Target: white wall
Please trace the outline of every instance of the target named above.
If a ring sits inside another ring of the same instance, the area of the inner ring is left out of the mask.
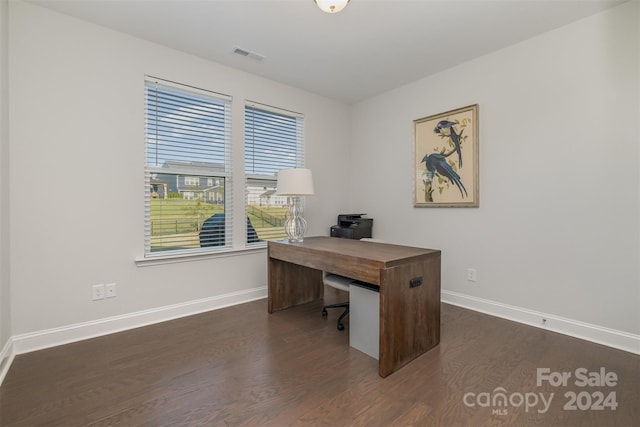
[[[374,236],[386,240],[443,250],[442,289],[635,334],[640,333],[639,219],[639,22],[636,2],[631,2],[355,105],[354,124],[352,194],[352,208],[368,212],[374,219]],[[413,120],[475,103],[479,104],[480,128],[480,208],[417,209],[412,207],[412,180]],[[474,285],[466,280],[467,267],[477,268],[478,280]]]
[[[144,74],[148,74],[227,94],[233,96],[233,135],[236,161],[242,158],[242,109],[245,98],[306,114],[306,166],[313,170],[317,196],[308,198],[306,215],[311,227],[308,234],[328,234],[328,227],[334,223],[336,214],[348,204],[347,193],[335,192],[347,178],[347,160],[332,155],[347,143],[350,129],[346,105],[77,20],[17,0],[10,3],[10,72],[11,228],[11,282],[12,332],[13,336],[222,295],[266,285],[266,251],[215,259],[137,268],[134,259],[143,255],[143,190]],[[117,298],[91,302],[91,284],[117,282]],[[236,184],[235,206],[243,206],[242,182]],[[238,229],[244,226],[240,215]]]
[[[8,85],[8,1],[0,0],[0,366],[2,365],[3,349],[11,337],[10,320],[10,293],[9,270],[9,161],[8,157],[9,151]]]

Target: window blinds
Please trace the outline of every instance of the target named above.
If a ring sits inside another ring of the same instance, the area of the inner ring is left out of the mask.
[[[245,106],[245,137],[246,213],[261,242],[285,238],[284,223],[287,214],[286,197],[276,195],[277,172],[282,169],[301,167],[304,165],[304,119],[302,115],[264,105],[250,103]],[[255,243],[248,232],[247,244]]]
[[[303,140],[304,129],[302,115],[279,110],[263,105],[252,104],[245,107],[245,172],[248,177],[269,176],[275,179],[277,171],[281,169],[301,167],[304,161]]]
[[[158,252],[190,251],[229,246],[231,241],[231,101],[230,97],[154,78],[147,78],[145,82],[146,104],[145,148],[145,256]]]

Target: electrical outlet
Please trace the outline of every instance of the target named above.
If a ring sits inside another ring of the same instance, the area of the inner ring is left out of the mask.
[[[107,298],[111,298],[116,297],[117,293],[116,292],[116,283],[110,283],[105,285],[105,297]]]
[[[467,280],[469,281],[476,282],[477,280],[477,273],[476,269],[470,268],[468,268],[467,271]]]
[[[105,285],[103,284],[96,284],[92,286],[92,300],[100,300],[105,298]]]

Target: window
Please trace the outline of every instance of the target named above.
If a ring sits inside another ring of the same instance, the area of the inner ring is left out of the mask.
[[[303,146],[304,120],[302,115],[258,104],[245,105],[245,145],[246,207],[248,222],[247,243],[254,243],[256,234],[260,241],[281,239],[286,237],[283,226],[288,210],[286,197],[275,195],[278,170],[303,166],[304,156]]]
[[[184,182],[186,186],[198,186],[200,182],[200,178],[198,177],[185,176],[184,178]]]
[[[148,77],[145,82],[146,95],[145,160],[145,256],[170,252],[190,252],[229,247],[231,243],[231,142],[230,135],[231,97]]]

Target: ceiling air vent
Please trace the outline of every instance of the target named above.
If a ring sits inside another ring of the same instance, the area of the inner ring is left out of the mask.
[[[248,50],[237,47],[236,47],[233,52],[241,56],[248,57],[255,60],[260,61],[265,60],[265,56]]]

